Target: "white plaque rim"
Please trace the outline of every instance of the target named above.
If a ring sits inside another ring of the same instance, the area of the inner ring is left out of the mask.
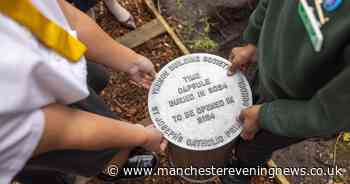
[[[185,149],[197,151],[204,151],[213,150],[224,146],[228,144],[238,137],[240,134],[243,128],[241,127],[240,126],[239,130],[234,133],[231,138],[227,139],[227,141],[221,144],[218,144],[214,146],[208,147],[202,147],[196,148],[189,146],[185,144],[179,144],[162,132],[161,128],[156,122],[155,117],[152,112],[150,104],[154,104],[151,102],[152,96],[152,92],[155,83],[152,83],[152,84],[149,90],[148,97],[148,111],[151,119],[154,125],[162,134],[168,141],[177,146]],[[205,56],[219,59],[219,60],[231,65],[231,63],[226,59],[222,57],[216,55],[205,53],[194,53],[192,54],[188,54],[177,58],[171,61],[164,66],[162,68],[156,75],[155,79],[159,78],[160,73],[161,74],[168,69],[165,69],[170,65],[181,60],[190,56],[198,56],[203,57]],[[252,101],[252,94],[250,86],[248,85],[248,88],[247,88],[249,96],[249,106],[251,106],[253,102]],[[240,76],[244,81],[247,84],[249,84],[248,81],[244,75],[239,71],[238,71],[234,74],[236,75],[240,75]]]

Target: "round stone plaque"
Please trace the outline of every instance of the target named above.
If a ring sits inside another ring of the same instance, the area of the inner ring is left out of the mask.
[[[167,64],[158,74],[151,87],[148,100],[148,105],[150,116],[155,125],[170,142],[180,147],[192,150],[202,151],[203,150],[212,150],[221,147],[235,139],[241,133],[241,124],[236,119],[242,109],[252,105],[251,91],[248,83],[245,77],[239,71],[233,76],[227,76],[227,71],[230,64],[226,59],[210,54],[191,54],[176,59]]]

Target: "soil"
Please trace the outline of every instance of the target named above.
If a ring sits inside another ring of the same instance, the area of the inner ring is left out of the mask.
[[[237,46],[242,45],[242,33],[247,24],[249,16],[257,3],[253,0],[220,0],[216,1],[206,0],[197,1],[195,0],[159,0],[154,3],[160,5],[159,9],[184,42],[189,47],[192,52],[204,52],[216,54],[221,56],[227,58],[232,48]],[[112,72],[111,79],[107,87],[101,94],[112,111],[120,113],[122,119],[131,122],[138,122],[148,117],[147,106],[147,91],[130,82],[126,75],[122,73]],[[281,150],[276,152],[273,157],[278,166],[283,167],[324,167],[332,166],[333,160],[329,155],[334,151],[335,138],[332,138],[327,140],[321,139],[308,140]],[[158,71],[163,66],[173,59],[182,55],[181,51],[178,49],[172,40],[166,33],[134,49],[135,51],[148,57],[155,65]],[[118,37],[124,35],[130,31],[117,22],[101,1],[95,8],[97,15],[97,21],[104,30],[113,37]],[[119,2],[131,12],[135,18],[138,27],[155,18],[148,10],[143,0],[119,0]],[[189,183],[177,177],[163,176],[153,176],[138,180],[133,180],[121,181],[118,183],[139,184],[137,183],[159,184],[169,183],[186,184]],[[287,178],[293,183],[327,183],[330,177],[292,176]],[[213,48],[190,48],[192,40],[201,39],[203,35],[217,43],[217,47]],[[337,157],[337,165],[350,169],[348,149],[342,149]],[[252,183],[260,184],[265,183],[272,183],[266,177],[256,177]],[[161,167],[169,167],[166,153],[161,153]],[[340,179],[346,183],[350,183],[348,174]],[[97,184],[101,182],[93,180],[89,182]],[[342,143],[343,147],[347,148],[348,143]],[[211,183],[220,183],[219,179]],[[210,29],[205,29],[208,24]]]
[[[169,22],[173,24],[173,20],[176,20],[176,24],[173,26],[185,43],[189,43],[194,40],[198,39],[204,35],[208,37],[219,45],[217,48],[211,49],[202,48],[191,49],[190,44],[188,46],[192,52],[207,52],[221,56],[225,58],[229,56],[232,47],[242,45],[242,34],[248,22],[249,15],[253,10],[256,5],[256,0],[221,0],[217,1],[203,0],[199,1],[191,0],[193,1],[179,0],[159,0],[162,14],[167,17]],[[205,30],[207,26],[210,29]]]
[[[299,168],[303,167],[308,168],[323,168],[326,172],[328,168],[334,168],[336,165],[338,168],[342,168],[343,176],[338,176],[332,177],[327,175],[323,176],[312,176],[308,175],[304,176],[287,176],[287,177],[291,183],[302,184],[324,184],[329,183],[330,180],[334,180],[335,184],[343,184],[350,183],[350,178],[348,172],[350,168],[350,144],[346,142],[339,141],[335,150],[336,138],[330,138],[326,139],[324,138],[320,139],[310,139],[284,149],[278,151],[274,154],[273,158],[279,167],[284,167]]]

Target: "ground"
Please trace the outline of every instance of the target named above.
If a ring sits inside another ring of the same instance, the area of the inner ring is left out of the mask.
[[[192,52],[207,52],[219,55],[228,58],[231,48],[242,44],[242,33],[247,24],[248,18],[257,3],[253,0],[220,0],[216,1],[208,0],[159,0],[155,2],[162,15],[166,17],[168,21],[176,31],[182,40]],[[334,136],[327,139],[316,139],[308,140],[276,152],[273,157],[278,166],[283,167],[332,167],[335,158],[336,160],[336,164],[349,170],[350,151],[350,147],[349,143],[343,142],[338,142],[336,158],[334,152],[335,144],[336,140]],[[132,122],[136,122],[148,117],[147,106],[147,91],[129,82],[125,74],[112,72],[112,76],[108,86],[101,94],[112,110],[121,114],[122,119]],[[173,59],[182,55],[180,51],[166,33],[134,49],[137,52],[146,56],[152,60],[156,66],[157,70]],[[130,31],[120,25],[112,16],[104,6],[101,1],[95,8],[97,15],[97,21],[105,31],[115,38],[123,35]],[[135,17],[137,26],[141,26],[154,18],[147,8],[142,0],[119,0]],[[137,183],[159,184],[170,183],[189,183],[181,179],[174,177],[148,177],[141,180],[120,181],[120,183],[136,184]],[[300,176],[287,177],[293,183],[327,183],[330,178],[326,176],[322,177]],[[333,178],[337,182],[350,183],[348,172],[345,176]],[[272,183],[263,177],[257,177],[253,183]],[[168,166],[166,153],[162,153],[162,166]],[[90,183],[100,183],[95,180]],[[217,179],[214,183],[220,183]]]

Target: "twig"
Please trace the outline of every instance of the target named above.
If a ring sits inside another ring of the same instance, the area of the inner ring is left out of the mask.
[[[146,4],[148,7],[162,24],[169,34],[173,39],[175,43],[184,54],[188,54],[190,53],[188,49],[187,49],[185,45],[183,45],[183,44],[174,31],[166,21],[159,13],[154,6],[154,3],[150,0],[145,0]]]
[[[337,137],[334,147],[333,156],[333,168],[335,168],[336,164],[337,148],[337,144],[338,146],[339,141],[343,134],[343,133],[344,132],[340,133]],[[333,180],[334,176],[332,175],[330,175],[329,182],[329,184],[333,184],[334,182]]]
[[[343,133],[340,133],[337,137],[336,142],[334,146],[334,151],[333,166],[337,165],[336,164],[336,160],[337,146],[341,137],[342,137]]]
[[[222,47],[231,42],[232,41],[233,41],[239,38],[240,36],[240,34],[236,34],[238,33],[234,34],[233,34],[227,37],[220,45],[220,47]]]
[[[162,14],[160,3],[160,0],[157,0],[157,6],[159,14]]]
[[[225,25],[229,23],[228,22],[217,10],[215,12],[218,18],[223,22],[224,22]]]

